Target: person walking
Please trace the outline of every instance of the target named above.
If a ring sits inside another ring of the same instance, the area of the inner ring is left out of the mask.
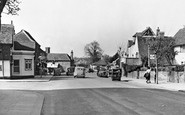
[[[146,83],[151,83],[150,79],[150,75],[151,71],[150,67],[148,67],[144,75],[144,76],[146,79]]]

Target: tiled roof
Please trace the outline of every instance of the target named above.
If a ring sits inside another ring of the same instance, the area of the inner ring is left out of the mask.
[[[12,44],[12,40],[14,39],[12,39],[15,32],[14,30],[14,26],[10,24],[2,24],[1,26],[0,39],[0,43],[7,44]]]
[[[54,60],[57,61],[70,61],[69,55],[65,53],[48,53],[47,56],[47,60],[50,61]]]
[[[135,32],[137,33],[133,35],[133,37],[140,36],[150,35],[154,36],[155,34],[150,27],[147,27],[144,31],[140,32]],[[148,34],[148,32],[149,32],[149,33]]]
[[[21,48],[17,46],[24,46],[30,49],[35,49],[36,47],[36,43],[37,43],[34,39],[27,31],[23,30],[20,31],[20,32],[16,34],[14,38],[14,44],[15,42],[14,47],[15,50],[19,50]]]
[[[128,48],[132,46],[134,43],[134,41],[132,40],[128,40]]]
[[[177,33],[176,33],[174,37],[175,41],[175,45],[185,45],[185,28],[180,29]]]

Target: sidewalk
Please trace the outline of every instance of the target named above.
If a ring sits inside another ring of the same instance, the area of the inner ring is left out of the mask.
[[[156,88],[170,90],[174,91],[178,91],[185,92],[185,83],[173,83],[165,81],[158,81],[158,84],[154,83],[154,81],[155,80],[151,79],[151,83],[149,84],[147,84],[145,79],[139,79],[128,77],[123,76],[122,79],[123,80],[129,80],[131,82],[141,84],[145,86]]]
[[[44,100],[44,96],[41,95],[36,93],[23,91],[0,91],[0,109],[0,115],[40,115],[41,113],[42,107]]]
[[[50,81],[53,77],[53,75],[43,75],[42,77],[39,75],[38,75],[33,78],[17,79],[0,79],[0,83],[1,81],[10,82],[46,82]]]

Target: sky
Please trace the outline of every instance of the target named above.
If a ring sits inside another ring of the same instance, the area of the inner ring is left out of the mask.
[[[12,19],[15,27],[15,32],[17,33],[23,29],[29,32],[33,37],[41,46],[44,51],[46,46],[51,48],[51,53],[66,53],[70,54],[72,49],[74,53],[74,57],[85,57],[84,49],[85,45],[90,43],[94,41],[97,41],[104,52],[102,53],[112,56],[116,53],[119,47],[121,46],[123,50],[126,50],[127,42],[128,40],[132,40],[132,36],[137,32],[141,32],[150,26],[155,33],[158,26],[162,32],[163,30],[166,36],[174,36],[178,30],[184,27],[185,23],[185,0],[51,0],[30,0],[18,0],[21,1],[20,8],[22,9],[19,11],[17,16],[3,14],[1,19],[3,24],[10,24]]]

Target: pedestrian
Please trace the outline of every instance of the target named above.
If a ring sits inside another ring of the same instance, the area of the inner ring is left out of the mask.
[[[150,78],[150,74],[151,70],[150,67],[148,67],[144,75],[144,76],[146,79],[146,83],[151,83]]]
[[[155,84],[156,82],[156,67],[155,69],[154,80]]]

